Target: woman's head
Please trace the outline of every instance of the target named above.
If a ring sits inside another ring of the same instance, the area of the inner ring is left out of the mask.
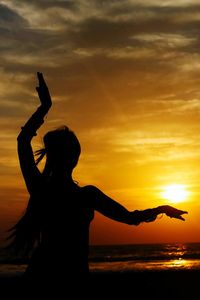
[[[46,133],[43,139],[45,148],[44,151],[46,155],[46,163],[51,171],[67,171],[71,172],[77,164],[81,151],[80,143],[75,135],[68,127],[64,126],[54,130],[50,131]]]

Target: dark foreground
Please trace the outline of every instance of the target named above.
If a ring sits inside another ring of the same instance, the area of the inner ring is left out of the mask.
[[[46,296],[49,295],[56,294],[57,299],[74,299],[77,295],[81,300],[84,296],[88,299],[96,299],[100,298],[107,299],[108,297],[112,299],[123,296],[123,299],[152,299],[157,300],[174,299],[200,299],[200,270],[186,270],[182,271],[159,271],[116,273],[92,273],[89,279],[84,278],[83,280],[70,282],[70,275],[64,281],[40,282],[40,286],[30,285],[23,281],[21,277],[0,278],[0,289],[3,294],[8,296],[3,299],[9,299],[10,294],[18,295],[22,298],[28,299],[34,296],[45,294]]]

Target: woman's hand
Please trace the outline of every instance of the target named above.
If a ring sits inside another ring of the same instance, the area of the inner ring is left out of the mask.
[[[172,218],[180,219],[181,220],[185,221],[185,220],[182,216],[183,214],[187,214],[189,212],[180,210],[168,205],[164,205],[166,206],[161,206],[159,207],[160,211],[160,213],[164,213],[168,216]]]
[[[41,104],[42,107],[47,111],[49,110],[52,104],[52,102],[50,94],[46,83],[43,77],[43,74],[39,72],[37,72],[38,82],[39,80],[39,86],[36,87]]]
[[[189,212],[180,210],[168,205],[164,205],[166,206],[160,206],[156,208],[149,209],[143,210],[136,210],[130,213],[130,219],[128,223],[128,224],[133,225],[138,225],[142,222],[152,222],[156,219],[159,214],[161,214],[165,213],[168,217],[179,219],[184,221],[185,220],[182,216],[183,214],[187,214]]]

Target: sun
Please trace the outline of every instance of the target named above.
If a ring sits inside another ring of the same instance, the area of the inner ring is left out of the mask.
[[[184,201],[187,200],[189,192],[187,190],[185,185],[181,184],[170,184],[172,185],[165,186],[163,189],[162,193],[162,197],[168,200],[172,203],[179,203]]]

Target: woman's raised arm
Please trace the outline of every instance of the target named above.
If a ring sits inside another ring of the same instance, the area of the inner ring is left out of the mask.
[[[36,132],[44,122],[44,117],[48,112],[52,104],[51,97],[49,91],[42,74],[38,72],[37,74],[39,85],[36,89],[38,93],[41,104],[34,113],[28,120],[23,127],[17,139],[18,145],[18,153],[21,170],[28,190],[30,194],[33,194],[36,190],[41,181],[41,174],[39,170],[36,165],[31,144],[31,140],[36,134]]]

